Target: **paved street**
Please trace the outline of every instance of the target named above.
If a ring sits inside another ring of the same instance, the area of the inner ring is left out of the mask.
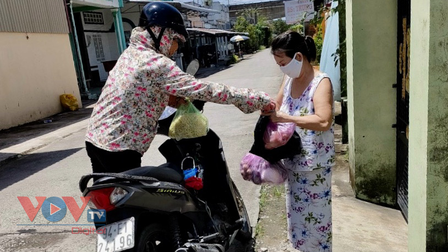
[[[3,164],[0,169],[0,196],[2,200],[0,207],[0,251],[95,251],[95,235],[71,234],[71,227],[90,227],[84,225],[88,225],[86,210],[82,215],[77,223],[69,213],[59,222],[60,226],[43,226],[49,223],[39,210],[33,222],[31,222],[16,196],[29,196],[33,205],[38,205],[35,196],[55,197],[70,196],[75,197],[77,203],[81,206],[80,194],[78,187],[78,180],[82,175],[90,172],[90,164],[84,149],[84,134],[87,121],[84,119],[70,126],[62,137],[55,137],[62,129],[40,136],[39,141],[48,141],[52,143],[39,145],[44,147],[38,148],[21,157],[9,161]],[[246,115],[233,106],[220,105],[207,103],[205,107],[205,114],[209,119],[209,124],[221,137],[231,174],[240,190],[250,212],[252,224],[255,225],[258,214],[258,197],[260,188],[242,180],[239,174],[239,162],[251,146],[253,137],[252,133],[254,125],[258,117],[258,113]],[[243,61],[229,68],[207,77],[206,79],[240,87],[249,87],[263,90],[272,95],[276,94],[281,74],[268,50],[263,51],[245,58]],[[150,149],[143,158],[143,165],[156,165],[165,161],[156,149],[164,141],[164,137],[157,136]]]

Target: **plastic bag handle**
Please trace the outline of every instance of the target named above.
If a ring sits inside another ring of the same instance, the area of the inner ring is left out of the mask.
[[[193,167],[191,168],[195,168],[196,166],[194,158],[190,156],[187,156],[182,160],[181,165],[181,169],[184,170],[183,165],[185,160],[190,159],[192,159],[193,163]]]

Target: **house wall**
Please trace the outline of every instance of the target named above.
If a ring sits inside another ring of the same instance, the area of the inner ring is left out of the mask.
[[[447,236],[448,214],[448,200],[447,196],[448,188],[448,139],[447,135],[448,129],[448,25],[446,21],[448,17],[448,3],[444,0],[429,0],[425,1],[411,0],[411,14],[410,97],[409,186],[409,251],[448,251]]]
[[[209,22],[214,26],[210,28],[225,29],[230,29],[229,8],[225,5],[218,2],[213,2],[212,9],[220,11],[222,13],[212,13],[208,14],[208,18]]]
[[[79,107],[81,107],[81,102],[68,34],[30,33],[6,32],[0,32],[0,53],[1,57],[0,64],[0,130],[9,128],[53,115],[62,111],[59,99],[60,95],[65,93],[72,94],[78,99]]]
[[[391,85],[396,83],[397,61],[397,5],[395,1],[383,0],[370,1],[360,0],[347,0],[346,6],[347,50],[347,77],[350,171],[350,178],[356,197],[372,202],[394,206],[396,201],[396,149],[395,130],[392,126],[396,120],[396,91]]]

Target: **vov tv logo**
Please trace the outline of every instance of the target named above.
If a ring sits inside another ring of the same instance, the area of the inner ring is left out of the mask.
[[[38,202],[37,206],[34,206],[29,197],[23,196],[19,196],[17,197],[23,208],[25,212],[28,216],[31,222],[33,222],[40,209],[44,218],[51,222],[58,222],[62,220],[66,215],[68,210],[77,223],[85,209],[91,197],[90,196],[84,197],[80,197],[82,202],[81,208],[77,203],[73,197],[54,197],[36,196],[35,198]],[[89,222],[106,223],[106,211],[103,209],[87,209],[87,221]],[[66,225],[64,224],[42,224],[45,225]]]

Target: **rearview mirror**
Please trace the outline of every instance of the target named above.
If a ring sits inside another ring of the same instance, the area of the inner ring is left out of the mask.
[[[186,73],[187,73],[194,76],[197,72],[199,68],[199,61],[197,59],[193,59],[188,65],[186,69]]]

